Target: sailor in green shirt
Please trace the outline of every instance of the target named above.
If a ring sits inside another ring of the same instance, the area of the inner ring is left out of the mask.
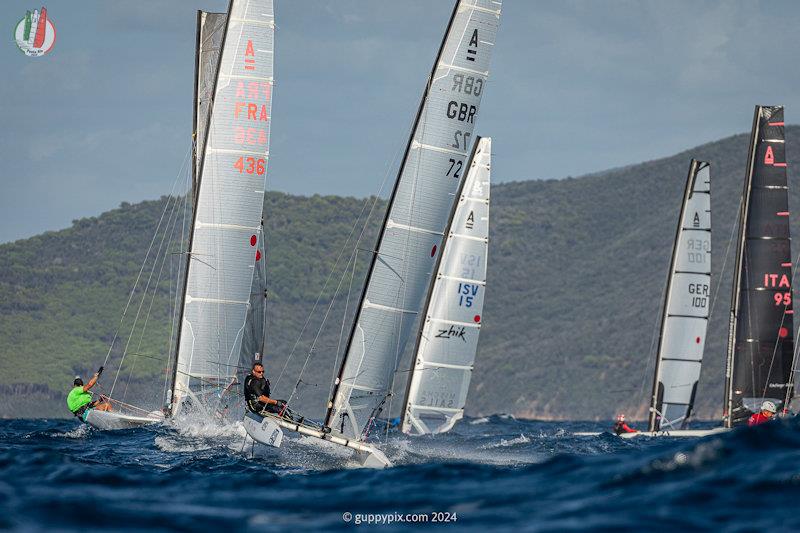
[[[86,413],[91,409],[95,409],[103,411],[111,411],[111,404],[102,396],[99,400],[92,400],[92,395],[88,392],[96,383],[103,370],[102,365],[85,386],[83,380],[77,375],[74,381],[72,389],[67,396],[67,406],[72,413],[83,420]]]

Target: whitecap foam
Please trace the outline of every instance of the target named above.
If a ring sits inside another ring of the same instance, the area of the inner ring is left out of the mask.
[[[170,438],[161,436],[157,436],[154,440],[154,445],[162,451],[170,453],[175,453],[196,452],[210,449],[212,447],[208,444],[193,442],[180,442]]]
[[[519,437],[507,440],[503,439],[498,443],[494,443],[485,445],[480,448],[484,449],[501,448],[513,446],[520,444],[525,444],[530,443],[530,439],[521,433]]]
[[[88,435],[91,430],[90,426],[81,423],[78,427],[71,431],[60,433],[54,433],[53,436],[56,437],[60,437],[72,439],[79,439],[83,438]]]

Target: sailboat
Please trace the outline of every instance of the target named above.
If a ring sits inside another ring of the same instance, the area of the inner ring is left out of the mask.
[[[782,106],[756,106],[750,147],[748,176],[745,182],[740,217],[739,235],[730,314],[723,424],[727,429],[746,423],[751,415],[759,411],[762,401],[771,399],[779,409],[787,407],[794,390],[792,375],[794,348],[792,294],[792,262],[789,217],[787,166],[785,155],[784,110]]]
[[[684,429],[692,410],[699,380],[708,324],[710,305],[711,265],[711,215],[710,164],[692,159],[690,165],[673,250],[662,314],[650,409],[649,431],[654,432],[663,429]]]
[[[489,73],[489,64],[501,12],[501,2],[493,0],[459,0],[455,4],[442,42],[423,94],[378,237],[342,360],[327,407],[324,428],[330,432],[303,428],[311,436],[357,449],[359,460],[366,466],[389,466],[389,461],[368,440],[382,412],[390,411],[394,376],[415,322],[421,310],[437,264],[449,218],[468,164],[473,129]],[[268,444],[279,440],[275,427],[297,431],[290,422],[268,415],[260,419],[248,415],[244,422],[249,435],[259,442]]]
[[[237,382],[236,375],[248,319],[253,317],[253,302],[263,302],[263,294],[253,295],[252,286],[259,277],[257,263],[261,260],[263,245],[263,211],[270,131],[273,78],[274,23],[272,0],[231,0],[227,14],[199,12],[198,16],[192,193],[192,217],[184,269],[184,278],[178,305],[179,318],[174,352],[171,356],[170,380],[164,410],[136,418],[119,411],[91,412],[85,421],[105,430],[157,422],[184,412],[196,411],[206,415],[217,415],[225,402],[225,396]]]
[[[622,434],[626,438],[641,435],[649,436],[696,437],[722,432],[746,423],[752,414],[758,412],[763,401],[770,400],[777,406],[787,407],[793,393],[793,354],[794,350],[792,318],[791,259],[783,106],[756,106],[750,143],[746,176],[740,205],[736,259],[732,289],[722,427],[705,430],[671,430],[676,423],[685,421],[690,412],[694,394],[682,396],[678,389],[668,393],[665,387],[670,383],[691,383],[694,391],[699,370],[698,352],[687,352],[683,358],[698,362],[684,361],[679,368],[665,371],[666,365],[660,361],[657,365],[654,391],[652,400],[649,432]]]
[[[458,194],[459,199],[450,218],[428,298],[418,332],[401,425],[403,433],[418,435],[447,432],[463,415],[483,317],[482,313],[485,296],[489,222],[491,139],[477,137],[470,160],[469,170]]]

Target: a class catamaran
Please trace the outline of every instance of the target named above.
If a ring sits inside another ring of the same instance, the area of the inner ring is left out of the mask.
[[[273,416],[259,417],[249,413],[244,424],[252,438],[264,444],[281,440],[273,424],[361,451],[360,459],[368,466],[386,466],[389,462],[368,440],[381,414],[389,411],[395,372],[431,285],[431,279],[438,265],[444,238],[464,176],[470,165],[468,158],[473,139],[472,133],[489,73],[489,63],[500,18],[501,2],[492,0],[461,0],[456,2],[444,37],[423,94],[375,248],[339,371],[335,381],[324,424],[330,433],[311,428],[303,428]]]
[[[691,413],[699,379],[707,332],[710,304],[711,268],[711,214],[710,163],[691,160],[681,211],[675,238],[662,314],[649,420],[649,431],[657,431],[661,429],[683,429]]]
[[[792,269],[783,111],[782,106],[756,106],[750,143],[746,176],[740,205],[735,267],[732,289],[722,427],[709,430],[673,430],[678,423],[683,424],[691,409],[693,394],[681,394],[681,385],[695,387],[702,351],[685,349],[686,344],[691,345],[691,331],[681,337],[686,353],[667,352],[681,355],[680,367],[665,372],[660,349],[652,401],[649,432],[622,434],[625,438],[638,435],[702,436],[746,424],[749,417],[759,411],[763,401],[770,400],[780,408],[787,409],[794,392],[793,373]],[[697,343],[702,344],[698,323]]]
[[[739,236],[730,314],[725,397],[723,420],[724,426],[729,428],[745,423],[752,414],[758,412],[762,401],[771,399],[779,409],[788,409],[794,390],[792,370],[794,351],[792,292],[792,264],[784,125],[784,110],[782,106],[756,106],[750,147],[748,175],[744,185],[743,201],[740,210]]]
[[[227,14],[199,12],[198,17],[192,181],[192,220],[189,232],[184,281],[177,306],[179,314],[174,352],[171,356],[170,374],[164,414],[175,417],[187,405],[204,413],[218,412],[228,391],[237,383],[236,372],[242,350],[255,350],[248,326],[258,317],[264,301],[264,291],[254,291],[262,276],[263,227],[262,223],[270,132],[273,77],[274,21],[272,0],[231,0]],[[122,407],[110,412],[91,412],[85,421],[104,429],[128,427],[164,420],[162,413],[142,413],[135,407],[117,402]]]

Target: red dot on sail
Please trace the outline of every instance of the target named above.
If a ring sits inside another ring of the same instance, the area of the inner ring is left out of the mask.
[[[779,330],[779,337],[782,338],[786,338],[788,335],[788,329],[785,327],[781,327]]]
[[[434,257],[436,253],[437,249],[437,245],[434,245],[432,248],[430,253],[431,257]]]
[[[701,337],[697,336],[695,342],[698,344],[702,343],[701,342]]]
[[[255,246],[257,243],[257,237],[256,235],[252,235],[250,238],[250,244],[251,246]]]
[[[261,254],[260,250],[258,250],[256,251],[255,260],[258,261],[261,259]]]
[[[481,318],[481,316],[479,315],[475,315],[473,319],[476,323],[480,322]]]

